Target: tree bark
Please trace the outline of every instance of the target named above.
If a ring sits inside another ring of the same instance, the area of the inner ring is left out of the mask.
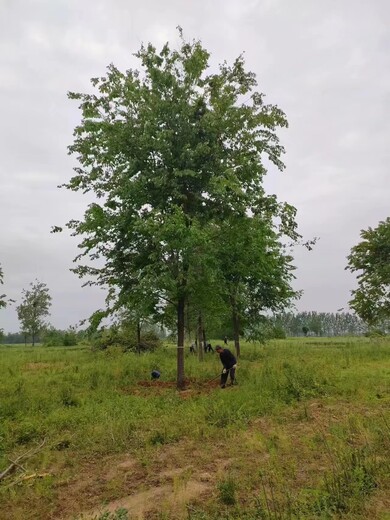
[[[206,332],[204,326],[203,327],[202,331],[203,333],[203,338],[204,352],[208,351],[207,350],[207,349]]]
[[[137,347],[138,353],[140,356],[141,350],[141,331],[140,320],[137,320]]]
[[[237,359],[240,355],[240,345],[239,334],[240,324],[239,317],[235,304],[233,304],[232,309],[232,317],[233,327],[234,341]]]
[[[190,305],[188,301],[187,304],[186,314],[187,326],[187,330],[188,340],[191,345],[192,342],[191,333],[190,314]]]
[[[184,389],[184,346],[185,324],[185,296],[180,296],[178,301],[177,310],[177,330],[178,334],[177,339],[177,388],[181,390]]]
[[[203,361],[204,359],[204,347],[202,344],[202,318],[201,313],[199,313],[198,318],[198,338],[199,342],[198,357],[199,361]]]

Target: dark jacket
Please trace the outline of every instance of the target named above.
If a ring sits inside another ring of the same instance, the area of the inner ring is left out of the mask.
[[[233,367],[237,362],[235,357],[230,350],[229,350],[225,348],[219,353],[220,359],[224,367],[224,368],[229,369]]]

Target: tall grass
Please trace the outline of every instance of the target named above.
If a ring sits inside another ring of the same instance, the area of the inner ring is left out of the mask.
[[[305,404],[314,399],[330,402],[344,400],[381,406],[390,401],[390,343],[383,340],[375,342],[364,338],[323,339],[304,338],[273,341],[266,345],[244,343],[237,373],[238,387],[224,390],[210,387],[204,383],[220,374],[221,366],[217,355],[207,354],[203,362],[186,352],[186,376],[192,380],[191,391],[182,393],[160,383],[175,381],[175,348],[170,344],[150,354],[123,353],[115,348],[102,352],[93,352],[87,347],[0,347],[0,470],[8,465],[8,459],[25,451],[45,437],[48,449],[36,458],[38,467],[44,468],[56,461],[56,454],[68,450],[74,462],[91,454],[100,456],[120,452],[135,452],[140,449],[174,443],[184,439],[211,441],[223,431],[224,438],[228,439],[247,429],[253,420],[262,417],[278,418],[283,411],[300,406],[304,411],[302,419],[310,421],[310,412]],[[337,471],[331,472],[320,486],[322,496],[310,499],[312,514],[340,511],[344,494],[347,505],[357,493],[371,492],[378,486],[374,472],[383,465],[374,463],[375,456],[366,451],[355,457],[341,449]],[[368,425],[359,417],[351,417],[347,437],[353,428],[370,436],[372,445],[385,446],[389,436],[385,426],[380,427],[378,417]],[[256,518],[278,518],[268,496],[272,487],[259,494],[258,511],[264,511]],[[233,480],[220,483],[222,502],[230,500],[235,503],[238,491]],[[150,386],[141,386],[140,382],[150,380],[150,372],[156,368],[162,373],[161,381]],[[352,474],[357,483],[345,491]],[[333,432],[334,438],[343,437],[343,431]]]

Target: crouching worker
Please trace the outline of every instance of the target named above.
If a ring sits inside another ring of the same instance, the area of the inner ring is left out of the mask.
[[[231,385],[235,384],[235,373],[237,365],[237,361],[235,357],[229,349],[223,348],[218,344],[215,348],[217,353],[218,353],[223,366],[223,369],[221,375],[221,388],[225,388],[226,384],[229,375],[230,373],[230,379]]]

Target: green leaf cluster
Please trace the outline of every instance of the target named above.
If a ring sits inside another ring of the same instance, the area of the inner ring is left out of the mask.
[[[353,297],[349,303],[359,316],[370,325],[377,324],[390,319],[390,216],[385,221],[381,221],[375,229],[370,228],[361,231],[361,235],[362,241],[351,249],[351,253],[348,257],[348,264],[347,268],[352,272],[357,272],[358,288],[352,292]]]
[[[17,308],[17,313],[23,333],[31,335],[33,344],[38,333],[46,327],[45,318],[50,315],[49,309],[51,305],[51,297],[48,289],[45,283],[37,281],[30,283],[30,290],[23,289],[23,300]]]

